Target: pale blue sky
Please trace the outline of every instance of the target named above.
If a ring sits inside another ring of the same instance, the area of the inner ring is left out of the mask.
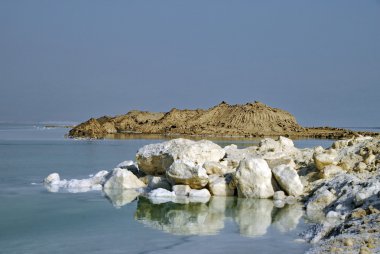
[[[166,111],[173,107],[182,108],[207,108],[224,100],[233,104],[259,100],[271,106],[286,109],[295,115],[301,124],[311,126],[325,125],[344,126],[380,126],[380,2],[375,0],[321,0],[317,1],[299,0],[282,0],[240,1],[236,0],[148,1],[141,0],[127,1],[84,0],[42,1],[0,0],[0,121],[34,121],[61,120],[82,121],[94,116],[121,114],[133,109],[156,111]]]

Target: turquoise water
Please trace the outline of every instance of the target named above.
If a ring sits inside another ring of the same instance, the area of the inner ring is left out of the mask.
[[[141,197],[126,205],[117,207],[99,191],[83,193],[70,193],[66,192],[50,193],[40,184],[43,178],[52,172],[59,172],[62,178],[85,178],[89,175],[103,169],[111,169],[121,161],[133,159],[138,148],[146,144],[163,141],[158,139],[100,140],[94,141],[65,139],[64,134],[69,130],[61,128],[47,129],[38,124],[0,124],[0,253],[229,253],[302,253],[309,248],[308,244],[295,240],[306,227],[302,208],[298,205],[288,206],[281,209],[275,208],[270,201],[245,200],[233,198],[215,198],[206,203],[175,204],[171,203],[155,204]],[[296,145],[300,147],[319,145],[330,146],[331,140],[297,140]],[[257,141],[224,140],[219,142],[223,145],[234,143],[244,146],[251,145]]]

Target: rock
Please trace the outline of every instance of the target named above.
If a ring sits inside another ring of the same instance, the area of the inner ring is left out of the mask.
[[[65,180],[60,180],[58,173],[54,173],[45,178],[44,182],[47,189],[51,192],[58,192],[60,188],[65,188],[69,192],[73,193],[86,192],[94,190],[101,190],[102,188],[101,184],[103,184],[107,175],[109,171],[103,170],[97,173],[92,177],[84,179],[72,179],[68,181],[64,179]]]
[[[124,161],[120,163],[116,166],[116,168],[120,168],[129,170],[130,171],[138,177],[142,177],[146,174],[139,170],[138,165],[134,162],[130,160],[126,161]]]
[[[354,218],[362,218],[367,215],[367,214],[365,210],[361,208],[356,208],[358,209],[353,210],[351,214],[351,217]]]
[[[207,175],[211,175],[215,174],[220,176],[224,176],[225,174],[234,172],[236,170],[230,169],[226,166],[225,166],[218,162],[208,161],[204,163],[203,166],[206,170]]]
[[[173,197],[173,198],[175,197],[175,193],[162,188],[157,188],[159,189],[155,189],[148,193],[148,196],[151,197],[157,197],[155,198],[164,197]]]
[[[209,198],[211,196],[210,192],[206,189],[197,190],[195,189],[191,189],[189,193],[189,197],[194,197]]]
[[[224,156],[225,152],[221,147],[214,143],[206,140],[196,141],[189,140],[180,138],[181,139],[175,139],[161,143],[147,145],[139,149],[138,153],[136,155],[137,162],[140,169],[147,174],[155,175],[164,173],[172,164],[176,160],[186,160],[198,165],[202,165],[207,161],[219,162]]]
[[[208,184],[208,188],[213,196],[234,196],[234,189],[231,189],[229,185],[229,183],[225,177],[220,177],[217,175],[213,175],[209,177],[211,178],[210,179]]]
[[[276,200],[285,200],[286,197],[284,192],[282,191],[276,191],[273,196],[273,199]]]
[[[326,218],[335,220],[340,218],[339,212],[338,214],[336,211],[330,211],[326,214]]]
[[[336,162],[337,155],[338,157],[336,150],[332,149],[330,149],[320,153],[315,152],[313,158],[317,169],[321,171],[326,166],[330,165],[334,165],[338,162]]]
[[[272,173],[282,189],[289,195],[298,196],[302,194],[303,192],[303,186],[296,170],[290,166],[286,165],[280,165],[272,169]]]
[[[89,179],[82,179],[78,180],[76,179],[72,179],[68,181],[65,187],[66,187],[68,191],[73,193],[84,192],[90,191],[95,184],[93,182],[91,178]],[[99,183],[98,185],[100,185]],[[101,190],[101,187],[100,188]]]
[[[92,179],[92,183],[95,185],[96,184],[100,184],[100,185],[104,184],[105,180],[106,180],[107,176],[109,173],[107,170],[102,170],[98,172],[90,179]]]
[[[251,158],[249,159],[245,159],[241,161],[234,177],[234,179],[237,183],[238,195],[239,197],[258,198],[269,198],[273,196],[274,192],[271,182],[272,174],[270,169],[266,161],[262,159],[255,159]]]
[[[369,153],[366,157],[364,161],[365,164],[369,165],[374,164],[375,160],[376,160],[376,156],[371,152],[371,153]]]
[[[353,240],[351,238],[347,238],[343,240],[343,242],[344,246],[351,247],[354,245]]]
[[[238,149],[237,145],[231,144],[233,145],[226,146],[222,149],[224,149],[226,154],[224,159],[223,157],[223,162],[226,162],[228,167],[231,168],[235,169],[239,166],[240,161],[246,158],[251,158],[256,152],[257,154],[257,147],[255,146],[249,147],[242,149]]]
[[[146,179],[147,183],[147,187],[151,190],[159,188],[162,188],[170,191],[172,187],[171,186],[171,185],[165,176],[153,176],[149,175],[144,177],[148,178]]]
[[[336,196],[328,190],[326,189],[319,189],[314,195],[308,202],[306,206],[307,212],[312,212],[317,210],[321,211],[322,210],[330,204],[336,199]]]
[[[188,196],[191,190],[191,188],[187,185],[174,185],[172,188],[174,193],[175,193],[176,196]]]
[[[167,189],[157,188],[159,189],[155,189],[148,193],[149,200],[154,204],[161,204],[169,202],[174,202],[174,201],[176,197],[174,193],[174,192],[166,190]]]
[[[342,174],[346,173],[345,172],[341,167],[334,165],[327,165],[329,166],[325,166],[320,172],[320,175],[321,177],[326,179],[335,177],[336,176]]]
[[[356,169],[358,171],[362,171],[366,170],[367,166],[364,162],[359,162],[358,164],[357,162]]]
[[[45,183],[43,184],[52,185],[56,185],[60,183],[60,177],[58,173],[52,173],[46,177],[43,182]]]
[[[285,155],[282,156],[278,158],[265,158],[265,159],[267,162],[269,167],[272,169],[280,165],[288,165],[294,168],[296,167],[296,165],[293,159]]]
[[[192,189],[189,194],[189,201],[195,203],[206,203],[209,201],[211,196],[210,192],[206,189],[196,190],[197,189]]]
[[[271,138],[265,138],[261,140],[258,147],[260,151],[270,152],[274,152],[279,151],[281,150],[281,146],[280,142],[278,142],[274,140]]]
[[[175,161],[170,167],[166,174],[167,178],[175,184],[180,184],[189,185],[193,189],[200,189],[207,185],[209,179],[205,169],[204,168],[189,161]]]
[[[354,200],[356,206],[363,205],[366,201],[368,199],[373,196],[378,195],[379,192],[380,194],[380,183],[379,181],[380,177],[377,179],[373,179],[373,181],[367,181],[366,185],[367,186],[363,188],[358,192],[356,194]]]
[[[116,168],[109,174],[108,178],[104,184],[104,189],[133,189],[146,187],[146,185],[141,181],[131,172],[126,169]]]
[[[280,136],[278,140],[280,144],[283,149],[283,150],[290,149],[294,148],[294,144],[292,140],[288,138],[281,136]]]

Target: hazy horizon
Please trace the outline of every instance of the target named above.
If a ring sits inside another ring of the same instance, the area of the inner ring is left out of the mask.
[[[93,117],[124,114],[133,109],[152,111],[168,111],[172,108],[186,109],[209,108],[223,101],[233,104],[243,104],[257,100],[270,106],[286,110],[293,114],[302,126],[380,127],[378,115],[380,88],[380,2],[376,0],[364,1],[345,0],[331,1],[274,0],[266,1],[176,1],[103,1],[99,0],[55,1],[42,0],[30,1],[22,0],[18,1],[0,0],[0,30],[2,37],[0,41],[0,122],[66,121],[81,122]]]

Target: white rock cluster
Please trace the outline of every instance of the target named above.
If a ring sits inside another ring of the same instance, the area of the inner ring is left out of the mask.
[[[223,148],[213,142],[205,140],[195,141],[180,138],[154,144],[147,145],[139,149],[136,155],[136,162],[130,161],[125,161],[109,172],[103,170],[87,179],[75,180],[61,180],[57,172],[50,175],[43,181],[50,191],[56,191],[60,188],[64,188],[71,192],[79,192],[102,189],[106,194],[120,204],[134,196],[129,194],[127,199],[120,194],[124,190],[133,190],[152,199],[161,199],[157,202],[169,201],[176,202],[207,201],[210,196],[237,196],[245,198],[257,198],[262,199],[273,198],[276,206],[280,207],[287,203],[291,204],[312,191],[317,185],[343,176],[343,181],[348,181],[345,177],[347,172],[356,173],[375,172],[379,165],[380,143],[378,139],[363,137],[358,137],[348,140],[336,141],[331,148],[325,149],[321,147],[302,149],[296,148],[291,140],[281,136],[278,140],[267,138],[263,139],[258,145],[240,149],[235,145],[230,145]],[[327,188],[320,188],[308,200],[306,206],[308,211],[320,211],[332,204],[339,194],[332,192]],[[375,182],[371,188],[363,188],[355,194],[354,202],[358,204],[363,203],[379,189]],[[121,195],[120,200],[116,197]]]
[[[303,186],[296,170],[297,165],[311,160],[313,154],[308,150],[298,150],[290,139],[280,137],[277,141],[267,138],[262,140],[258,146],[254,146],[239,150],[234,144],[223,148],[208,140],[194,141],[180,138],[160,143],[147,145],[139,149],[136,155],[136,162],[126,161],[118,164],[116,168],[109,172],[101,171],[91,178],[79,180],[61,180],[57,173],[50,174],[44,181],[51,191],[56,191],[60,188],[65,188],[69,191],[85,191],[102,189],[114,199],[121,190],[138,190],[138,193],[145,193],[149,198],[173,201],[180,197],[203,202],[211,196],[231,196],[238,195],[239,197],[264,199],[273,197],[275,190],[281,190],[290,196],[300,196],[303,192]],[[298,164],[293,161],[297,160]]]

